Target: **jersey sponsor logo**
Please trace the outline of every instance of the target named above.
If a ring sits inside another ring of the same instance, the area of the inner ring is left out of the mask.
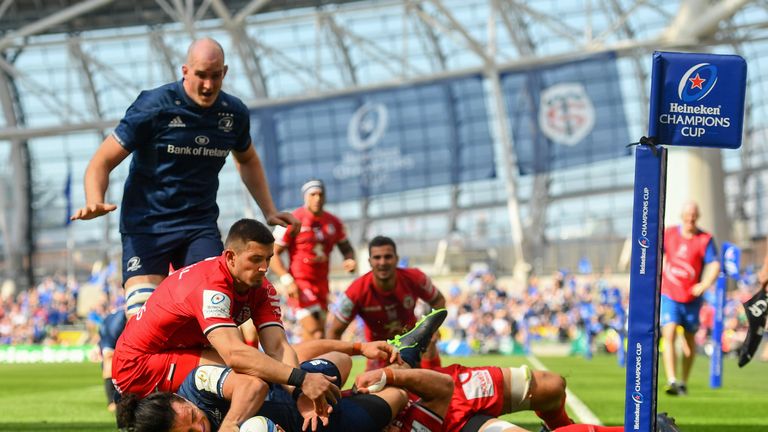
[[[201,135],[199,135],[194,138],[194,140],[197,145],[204,146],[208,144],[209,144],[210,140],[207,136]]]
[[[541,100],[538,119],[541,129],[545,136],[556,143],[568,146],[574,146],[583,140],[593,129],[595,122],[595,112],[594,107],[583,85],[579,83],[572,82],[553,85],[541,92]]]
[[[429,428],[425,425],[421,423],[416,420],[414,420],[411,426],[411,431],[414,432],[432,432],[430,428]]]
[[[402,303],[404,308],[410,310],[412,310],[415,306],[415,301],[413,297],[409,295],[408,295],[403,298],[403,302]]]
[[[219,119],[218,124],[218,129],[224,132],[232,132],[234,125],[234,120],[231,114],[227,113],[219,113],[219,115],[225,115]]]
[[[218,291],[210,290],[203,290],[203,302],[202,306],[203,310],[203,315],[205,319],[214,318],[230,318],[231,304],[230,298],[225,294]]]
[[[135,256],[130,258],[127,262],[126,269],[126,271],[131,272],[136,271],[142,267],[140,258],[137,256]]]
[[[467,400],[491,397],[495,395],[495,388],[489,371],[485,370],[471,370],[473,371],[460,373],[459,378],[462,384],[462,389]]]
[[[178,127],[186,127],[186,125],[179,116],[175,116],[168,124],[168,127],[173,127],[171,128]]]
[[[195,373],[195,389],[209,392],[214,394],[218,394],[218,384],[219,380],[226,369],[222,367],[209,365],[207,365],[198,367]]]

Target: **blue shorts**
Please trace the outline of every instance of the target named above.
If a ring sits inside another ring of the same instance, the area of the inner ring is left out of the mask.
[[[698,330],[700,325],[699,318],[699,313],[704,299],[700,297],[689,303],[683,303],[677,302],[662,294],[660,306],[660,324],[662,327],[670,323],[675,323],[682,326],[686,332],[694,333]]]
[[[218,227],[201,229],[178,231],[165,234],[122,234],[123,255],[122,259],[123,269],[123,283],[131,277],[143,275],[168,275],[170,264],[176,269],[193,264],[207,258],[220,255],[223,250],[223,245]]]
[[[127,320],[124,310],[122,308],[109,314],[104,320],[99,330],[99,337],[100,335],[99,347],[103,355],[105,349],[114,351],[117,341],[123,330],[126,324]]]

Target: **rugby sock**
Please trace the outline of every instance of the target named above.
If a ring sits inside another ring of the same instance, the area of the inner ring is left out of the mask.
[[[424,357],[421,359],[421,363],[420,365],[422,369],[432,369],[436,368],[441,367],[441,359],[439,355],[439,353],[436,353],[435,357],[428,358]]]
[[[115,401],[115,396],[116,390],[112,381],[112,378],[104,378],[104,387],[108,403],[109,404],[114,403]]]
[[[583,424],[573,424],[566,426],[557,428],[552,432],[624,432],[624,426],[603,426]]]
[[[553,430],[562,427],[570,425],[574,423],[568,416],[565,409],[565,396],[559,408],[548,411],[535,411],[536,415],[547,425],[547,427]]]

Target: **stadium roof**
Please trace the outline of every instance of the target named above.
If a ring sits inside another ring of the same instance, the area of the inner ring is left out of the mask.
[[[35,34],[69,33],[121,27],[162,25],[180,21],[184,18],[178,15],[177,5],[182,2],[170,0],[136,0],[126,1],[104,0],[26,0],[22,1],[5,1],[0,4],[0,32],[16,32],[33,25],[41,27]],[[255,14],[310,7],[320,7],[335,4],[351,3],[361,0],[226,0],[226,9],[245,16]],[[201,7],[195,11],[194,20],[200,20],[220,18],[213,6],[218,1],[205,1]],[[47,18],[41,21],[41,17]]]

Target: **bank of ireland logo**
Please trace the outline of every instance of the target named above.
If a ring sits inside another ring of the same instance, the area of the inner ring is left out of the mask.
[[[689,68],[681,78],[678,87],[678,95],[681,100],[685,102],[692,102],[701,100],[707,96],[714,88],[718,80],[717,69],[714,65],[707,63],[700,63]]]
[[[632,400],[636,403],[639,404],[643,403],[643,397],[641,393],[639,392],[633,392],[631,398],[632,396]]]
[[[197,145],[204,146],[208,144],[209,144],[210,140],[207,136],[201,135],[197,136],[196,136],[194,140]]]
[[[382,104],[364,103],[353,115],[348,125],[347,136],[350,146],[358,151],[362,151],[372,147],[378,143],[383,136],[388,126],[388,112],[386,106]]]
[[[593,129],[595,122],[595,112],[594,107],[583,85],[579,83],[564,83],[551,86],[541,92],[540,105],[538,118],[540,127],[545,136],[556,143],[568,146],[574,146],[583,140]]]

